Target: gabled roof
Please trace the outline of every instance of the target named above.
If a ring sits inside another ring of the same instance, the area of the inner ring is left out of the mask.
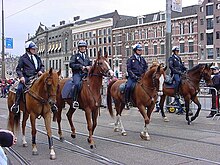
[[[175,18],[188,16],[197,14],[198,9],[199,5],[191,5],[193,6],[184,7],[183,6],[182,11],[181,13],[177,12],[174,12],[174,10],[171,14],[172,19]],[[129,17],[131,18],[121,19],[119,20],[116,25],[116,28],[124,27],[133,25],[137,25],[138,23],[137,17]],[[143,23],[149,23],[153,22],[160,21],[160,16],[161,12],[156,12],[154,13],[143,15]]]
[[[40,24],[35,34],[36,35],[40,34],[48,30],[48,28],[40,22]]]

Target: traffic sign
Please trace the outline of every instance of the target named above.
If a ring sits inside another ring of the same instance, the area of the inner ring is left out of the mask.
[[[6,43],[6,48],[9,49],[13,49],[13,38],[7,38],[5,39]]]
[[[172,0],[172,11],[181,12],[182,12],[182,0]]]

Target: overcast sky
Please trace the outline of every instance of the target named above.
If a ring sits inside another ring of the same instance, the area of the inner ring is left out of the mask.
[[[4,0],[5,29],[5,37],[13,38],[14,42],[14,49],[6,49],[6,52],[17,55],[22,55],[24,52],[24,43],[27,38],[29,32],[31,35],[35,34],[40,22],[49,27],[53,24],[59,25],[60,20],[64,20],[67,22],[75,16],[79,15],[81,19],[84,19],[108,13],[112,12],[115,10],[117,10],[119,14],[124,15],[134,16],[143,15],[150,13],[161,11],[165,11],[166,5],[166,0],[107,0],[30,0]],[[199,0],[182,0],[183,7],[197,4]],[[2,4],[1,9],[2,11]]]

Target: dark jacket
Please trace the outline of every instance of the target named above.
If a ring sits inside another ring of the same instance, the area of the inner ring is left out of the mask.
[[[92,63],[89,58],[87,54],[85,54],[85,59],[83,60],[80,53],[78,53],[76,54],[71,56],[71,57],[70,61],[69,66],[72,70],[73,75],[75,73],[82,73],[82,67],[85,66],[91,66],[92,64]]]
[[[44,72],[44,65],[43,65],[41,60],[39,56],[35,55],[34,55],[37,60],[38,64],[38,68],[36,70],[34,63],[32,62],[31,61],[27,53],[25,53],[25,54],[21,56],[18,62],[18,64],[16,68],[16,72],[19,78],[24,77],[30,77],[35,75],[40,71]]]
[[[220,90],[220,73],[218,73],[214,75],[212,79],[213,83],[213,85],[210,85],[213,87],[217,89],[218,90]]]
[[[174,53],[173,55],[169,57],[168,61],[170,70],[171,70],[171,75],[175,74],[179,74],[180,76],[184,71],[188,70],[187,69],[184,65],[180,57],[177,55],[175,57]]]
[[[148,66],[144,58],[142,57],[140,57],[140,61],[137,59],[135,55],[132,55],[127,61],[127,67],[128,77],[132,78],[130,79],[134,79],[136,80],[144,73],[145,73],[148,68]]]

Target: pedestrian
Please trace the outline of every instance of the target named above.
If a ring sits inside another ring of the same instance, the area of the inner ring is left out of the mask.
[[[15,144],[16,144],[17,140],[17,139],[14,134],[10,131],[2,129],[0,129],[0,164],[2,165],[6,165],[11,164],[8,162],[10,162],[5,153],[2,147],[10,147]]]
[[[211,89],[212,99],[212,105],[210,114],[207,116],[205,117],[210,118],[211,118],[217,113],[217,109],[218,107],[216,105],[216,98],[218,98],[218,92],[220,89],[220,76],[219,69],[217,66],[213,66],[211,67],[213,75],[212,80],[213,84],[209,86],[214,88],[216,89]]]
[[[37,47],[35,43],[31,41],[28,41],[25,45],[25,54],[22,55],[19,59],[18,64],[16,68],[16,72],[19,78],[20,83],[19,81],[18,87],[16,93],[15,102],[11,108],[11,111],[15,113],[18,113],[19,111],[20,98],[21,98],[24,88],[25,84],[27,84],[31,79],[32,78],[37,75],[39,76],[43,74],[44,70],[44,66],[42,62],[40,57],[37,54],[36,56],[36,51]]]
[[[169,58],[168,60],[169,68],[171,72],[171,77],[173,78],[174,84],[174,90],[175,100],[179,108],[177,112],[177,114],[183,114],[183,109],[180,102],[179,101],[179,87],[181,79],[181,77],[187,69],[184,65],[182,61],[180,56],[179,55],[179,48],[178,46],[174,46],[172,49],[172,54]]]
[[[72,77],[74,85],[73,92],[72,91],[73,108],[78,108],[79,106],[78,100],[77,102],[79,92],[81,87],[81,82],[83,77],[87,76],[89,70],[92,64],[92,63],[89,58],[89,57],[86,53],[87,48],[87,44],[85,41],[81,40],[78,43],[78,51],[76,54],[72,55],[70,61],[69,66],[72,70]]]
[[[127,63],[127,67],[128,79],[125,88],[125,105],[129,107],[130,98],[134,88],[137,82],[140,78],[143,73],[145,73],[148,68],[148,65],[145,60],[141,55],[142,55],[142,51],[143,49],[141,44],[136,44],[133,46],[133,50],[134,54],[130,57],[128,58]]]

